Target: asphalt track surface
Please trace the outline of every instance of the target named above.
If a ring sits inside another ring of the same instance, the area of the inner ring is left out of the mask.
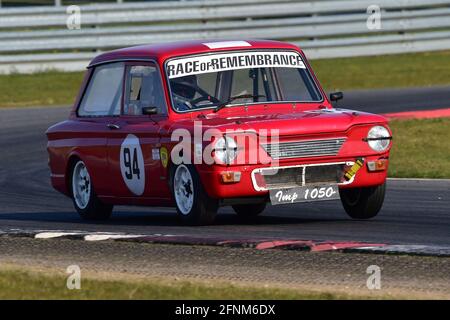
[[[338,107],[358,110],[375,113],[392,113],[410,111],[441,109],[450,107],[450,87],[446,86],[436,86],[438,87],[418,88],[392,89],[370,90],[361,90],[344,92],[344,99],[338,102]]]
[[[450,181],[389,180],[384,207],[377,218],[369,221],[357,221],[349,219],[338,201],[270,207],[253,224],[242,224],[228,207],[220,210],[216,224],[212,226],[196,227],[187,227],[178,225],[174,210],[165,208],[116,207],[112,219],[106,222],[86,222],[80,219],[73,209],[71,200],[53,190],[50,185],[47,161],[45,130],[50,125],[66,118],[68,112],[68,108],[25,108],[0,110],[0,211],[0,231],[16,229],[67,230],[79,230],[93,232],[120,232],[138,234],[158,234],[214,236],[237,238],[259,237],[270,238],[329,240],[346,240],[396,244],[413,244],[443,246],[450,246]],[[382,110],[379,112],[391,112],[398,111],[403,102],[398,101],[388,110]],[[433,88],[444,95],[444,89]],[[439,108],[437,104],[428,108]],[[386,94],[379,94],[383,100]],[[445,108],[444,102],[438,104]],[[434,99],[423,99],[429,102]]]

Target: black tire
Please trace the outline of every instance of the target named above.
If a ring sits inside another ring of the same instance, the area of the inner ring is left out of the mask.
[[[74,206],[76,210],[79,214],[82,219],[89,220],[104,220],[108,219],[111,215],[114,206],[108,204],[104,204],[97,196],[95,192],[91,182],[88,182],[91,184],[89,190],[89,199],[86,205],[80,206],[76,199],[76,193],[74,183],[75,175],[74,177],[75,171],[78,165],[83,165],[87,169],[83,161],[79,160],[73,164],[71,172],[71,179],[70,183],[71,189],[71,193]]]
[[[372,187],[358,188],[344,189],[340,189],[340,193],[341,201],[345,210],[350,217],[354,219],[368,219],[372,218],[376,216],[380,210],[383,204],[385,195],[385,190],[386,186],[384,182],[384,184],[378,186]]]
[[[232,207],[233,209],[239,217],[247,219],[256,217],[264,211],[266,207],[266,202],[261,202],[263,203],[251,204],[245,204],[233,205]]]
[[[182,164],[171,168],[170,183],[171,190],[179,218],[182,223],[188,225],[208,225],[213,223],[219,206],[219,201],[216,199],[210,198],[205,191],[198,174],[194,167],[191,165],[186,165]],[[189,210],[182,209],[177,200],[175,188],[175,177],[178,168],[183,171],[185,167],[189,172],[193,187],[192,194],[193,200],[192,205]]]

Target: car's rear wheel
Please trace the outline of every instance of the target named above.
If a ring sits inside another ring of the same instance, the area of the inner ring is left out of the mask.
[[[261,202],[263,203],[251,204],[245,204],[233,205],[232,207],[233,209],[239,217],[244,218],[250,218],[255,217],[260,214],[264,211],[266,207],[266,202]]]
[[[172,192],[174,197],[177,211],[179,217],[183,223],[191,225],[204,225],[213,223],[218,209],[218,200],[210,198],[204,190],[197,172],[193,166],[182,164],[172,168],[171,181]]]
[[[83,161],[79,160],[74,165],[72,171],[72,177],[71,182],[73,202],[76,210],[83,219],[90,220],[104,220],[109,218],[112,212],[113,206],[111,205],[105,204],[99,199],[95,193],[89,173],[86,166]]]
[[[352,218],[357,219],[369,219],[375,217],[380,211],[384,201],[385,191],[385,184],[373,187],[356,188],[344,189],[340,189],[340,195],[343,206],[348,215]]]

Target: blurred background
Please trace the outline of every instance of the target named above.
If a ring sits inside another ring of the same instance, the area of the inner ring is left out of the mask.
[[[166,0],[96,0],[98,1],[80,0],[71,1],[63,0],[1,0],[3,7],[9,7],[32,6],[40,6],[63,5],[80,4],[103,3],[113,3],[134,2],[147,2],[168,1]]]
[[[292,42],[304,49],[310,59],[340,58],[437,51],[450,49],[450,0],[409,0],[405,1],[385,0],[336,0],[332,1],[272,0],[226,0],[120,1],[12,0],[2,0],[0,12],[0,72],[29,72],[53,69],[71,71],[84,69],[88,61],[99,52],[132,45],[190,39],[220,39],[257,38],[272,39]]]

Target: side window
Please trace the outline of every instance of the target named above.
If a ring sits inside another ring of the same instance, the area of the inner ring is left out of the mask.
[[[166,107],[163,88],[159,72],[155,66],[132,66],[127,69],[126,92],[124,110],[124,115],[142,115],[142,108],[147,107],[156,107],[158,110],[158,114],[166,114]]]
[[[91,78],[78,110],[78,116],[104,116],[119,115],[121,102],[124,64],[122,63],[110,63],[112,64],[101,65],[95,68],[94,72]]]

